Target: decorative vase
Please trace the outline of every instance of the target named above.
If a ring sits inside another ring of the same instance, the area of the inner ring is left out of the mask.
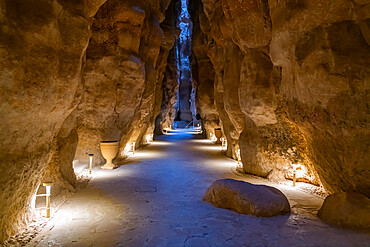
[[[118,152],[119,141],[101,141],[100,144],[102,156],[108,161],[100,168],[105,169],[114,169],[115,167],[115,166],[112,162],[112,161],[116,156]]]
[[[222,137],[222,133],[221,128],[215,128],[215,137],[218,139],[214,142],[217,144],[220,144],[221,142],[220,138]]]

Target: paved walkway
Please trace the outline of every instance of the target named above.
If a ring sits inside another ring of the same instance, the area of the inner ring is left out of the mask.
[[[34,246],[145,246],[192,246],[196,247],[207,246],[351,246],[370,246],[370,235],[331,227],[320,221],[315,215],[323,200],[317,197],[291,187],[273,184],[257,178],[240,176],[235,173],[236,162],[228,159],[220,153],[220,148],[206,140],[195,139],[193,135],[179,131],[159,138],[160,140],[137,152],[117,169],[110,171],[97,169],[93,171],[93,178],[85,189],[77,193],[64,204],[45,228],[29,245]],[[240,214],[227,210],[216,208],[202,201],[203,194],[212,182],[221,178],[234,178],[257,183],[266,183],[278,187],[287,195],[292,207],[292,214],[269,218],[261,218]]]

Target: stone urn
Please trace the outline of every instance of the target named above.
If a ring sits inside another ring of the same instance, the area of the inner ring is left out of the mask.
[[[222,137],[222,133],[221,128],[215,128],[215,137],[218,139],[214,142],[217,144],[220,144],[221,142],[220,138]]]
[[[115,166],[112,162],[112,161],[116,156],[118,152],[119,141],[101,141],[100,144],[102,156],[108,161],[100,168],[105,169],[114,169],[115,167]]]

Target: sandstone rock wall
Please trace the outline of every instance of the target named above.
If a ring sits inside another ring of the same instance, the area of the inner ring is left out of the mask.
[[[0,5],[0,89],[1,93],[0,150],[1,195],[0,202],[0,243],[15,232],[28,220],[30,209],[30,200],[40,182],[44,170],[52,156],[53,151],[60,140],[54,138],[59,134],[64,121],[76,108],[76,92],[81,79],[81,66],[83,62],[83,58],[89,39],[89,14],[93,15],[99,5],[97,0],[93,6],[77,8],[68,5],[66,1],[29,1],[17,0],[15,1],[2,1]],[[73,138],[73,133],[68,139]]]
[[[180,31],[179,37],[176,41],[175,46],[175,53],[177,56],[177,61],[179,73],[179,83],[178,98],[176,106],[177,110],[176,123],[176,127],[182,128],[186,127],[189,123],[193,121],[193,109],[191,108],[192,86],[192,77],[190,59],[191,54],[192,50],[192,36],[193,26],[188,9],[188,0],[175,0],[176,9],[175,13],[176,17],[176,25]]]
[[[125,144],[135,140],[139,146],[146,135],[154,130],[154,118],[159,114],[162,95],[162,81],[168,55],[177,34],[171,20],[173,10],[166,11],[170,4],[171,0],[145,1],[113,1],[98,0],[64,1],[17,1],[1,1],[0,6],[0,110],[2,118],[0,122],[0,170],[1,174],[0,197],[0,243],[16,232],[27,222],[32,213],[31,199],[42,181],[47,180],[54,182],[54,195],[65,189],[73,191],[76,185],[76,179],[72,167],[75,150],[80,161],[86,161],[87,153],[94,153],[98,164],[102,161],[98,145],[101,140],[115,139],[121,142],[120,158],[124,155]]]
[[[272,40],[270,46],[272,60],[275,64],[283,67],[281,93],[284,97],[288,117],[303,133],[308,143],[309,155],[324,185],[330,192],[343,191],[355,191],[370,196],[369,164],[370,158],[368,150],[370,131],[368,124],[370,113],[367,106],[369,101],[369,77],[370,53],[368,35],[369,20],[370,14],[369,3],[354,1],[337,1],[318,4],[314,2],[308,1],[300,5],[272,2],[270,8],[273,27]],[[299,32],[292,32],[298,25],[300,28]],[[281,47],[291,47],[281,52]],[[281,12],[281,8],[286,8],[287,12]]]
[[[220,127],[219,122],[219,116],[215,104],[215,94],[214,89],[215,71],[208,55],[208,53],[212,46],[212,39],[209,33],[210,27],[209,22],[205,15],[201,2],[192,1],[190,8],[190,14],[192,18],[193,26],[193,44],[192,65],[191,69],[192,71],[193,87],[195,91],[195,103],[197,107],[197,111],[200,115],[203,121],[203,127],[206,131],[208,138],[210,138],[210,134],[214,133],[214,129]]]
[[[292,177],[292,164],[297,163],[304,165],[299,180],[323,185],[329,192],[342,191],[357,191],[369,196],[370,170],[366,167],[370,160],[368,152],[370,130],[367,122],[370,114],[368,107],[370,49],[369,48],[369,3],[359,1],[339,0],[326,2],[318,1],[280,1],[194,0],[192,4],[193,12],[199,14],[199,21],[194,21],[198,32],[194,38],[195,65],[200,72],[203,66],[202,62],[210,58],[216,75],[198,72],[200,80],[214,80],[214,102],[207,105],[197,102],[197,107],[201,113],[216,108],[228,145],[227,155],[235,157],[239,146],[245,172],[278,180]],[[198,98],[208,98],[208,94],[202,92],[200,82],[197,86]],[[207,50],[206,58],[203,50]]]
[[[80,160],[85,160],[89,152],[97,155],[97,166],[105,161],[100,155],[99,141],[104,140],[120,140],[120,150],[118,159],[124,158],[126,145],[130,146],[133,141],[138,145],[143,141],[145,135],[154,130],[154,119],[159,114],[162,97],[162,81],[169,51],[172,47],[176,35],[173,22],[173,8],[170,8],[166,18],[160,23],[160,16],[155,15],[150,3],[144,3],[140,6],[135,3],[129,3],[117,1],[108,1],[98,12],[92,25],[92,35],[87,52],[86,66],[84,72],[84,81],[86,89],[79,107],[78,130],[80,139],[76,157]]]
[[[177,64],[175,49],[172,49],[168,57],[168,61],[165,73],[164,72],[163,87],[163,94],[160,113],[156,119],[155,134],[159,135],[163,134],[163,129],[173,127],[175,116],[176,118],[176,110],[175,106],[177,102],[177,93],[179,89],[178,77]]]

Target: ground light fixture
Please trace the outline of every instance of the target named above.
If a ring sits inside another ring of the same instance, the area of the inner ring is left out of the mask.
[[[226,140],[223,136],[221,139],[222,144],[221,146],[221,150],[222,152],[225,148],[226,150]]]
[[[135,143],[137,142],[133,142],[132,145],[132,150],[134,156],[135,153]]]
[[[88,155],[89,157],[89,174],[93,173],[92,172],[92,170],[93,160],[94,154],[90,154]]]
[[[293,168],[293,187],[297,186],[296,185],[297,176],[297,172],[302,171],[302,166],[299,164],[292,164]]]
[[[51,187],[52,183],[50,182],[44,182],[43,185],[45,187],[46,191],[45,198],[46,196],[46,217],[49,218],[50,218],[50,201],[51,191]]]
[[[197,132],[200,133],[201,133],[201,128],[200,124],[197,124]]]
[[[217,139],[213,133],[211,131],[210,136],[210,141],[215,142]]]
[[[146,135],[145,139],[145,143],[148,144],[150,144],[153,140],[153,135],[151,134],[147,134],[149,135]]]
[[[240,151],[240,147],[237,152],[237,156],[238,166],[240,164],[241,158]]]

